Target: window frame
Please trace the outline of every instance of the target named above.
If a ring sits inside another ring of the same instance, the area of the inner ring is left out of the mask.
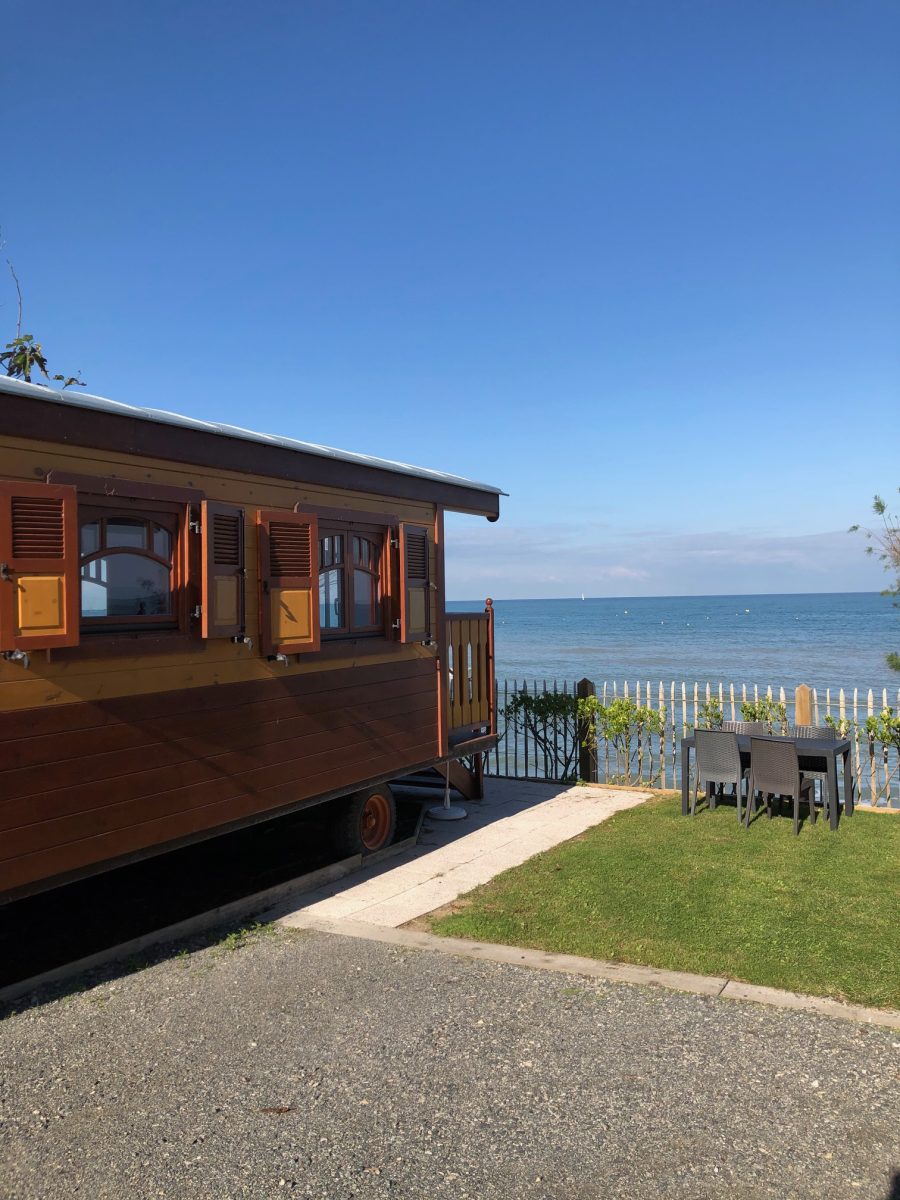
[[[345,623],[339,627],[328,627],[320,621],[320,634],[322,642],[335,642],[362,639],[366,640],[387,638],[390,630],[390,610],[391,594],[389,570],[390,526],[376,521],[336,520],[330,516],[319,520],[317,551],[319,558],[319,580],[330,570],[341,569]],[[353,559],[352,544],[354,537],[363,538],[376,546],[377,572],[368,571],[377,579],[382,618],[379,623],[361,628],[355,628],[352,621],[354,572],[357,567]],[[327,538],[338,536],[343,538],[343,560],[339,565],[322,563],[321,544]]]
[[[146,633],[183,632],[185,627],[183,596],[184,573],[179,552],[185,535],[186,512],[177,504],[139,500],[127,501],[120,497],[110,498],[91,497],[87,503],[79,505],[77,518],[79,542],[79,626],[81,635],[90,638],[104,633],[134,635]],[[81,608],[82,568],[86,562],[123,554],[132,554],[168,566],[171,609],[169,613],[125,616],[86,617]],[[81,554],[81,536],[83,527],[93,521],[108,523],[116,519],[141,521],[146,525],[156,525],[167,530],[171,538],[171,559],[169,563],[149,550],[132,547],[101,547],[89,554]]]
[[[317,517],[320,530],[329,529],[352,533],[350,527],[354,526],[377,533],[383,538],[381,566],[383,629],[361,634],[342,632],[329,633],[320,627],[321,634],[319,656],[324,659],[339,658],[351,652],[355,655],[381,654],[390,649],[399,648],[395,628],[399,615],[399,560],[397,556],[396,532],[401,518],[395,513],[326,506],[300,499],[294,505],[295,513],[311,513]]]
[[[112,505],[119,507],[123,513],[160,505],[174,505],[183,516],[177,551],[180,581],[177,628],[104,633],[97,629],[77,645],[48,650],[48,661],[61,661],[155,654],[196,653],[201,640],[200,623],[191,617],[201,600],[202,564],[199,543],[201,539],[190,536],[195,518],[206,495],[204,490],[190,485],[184,486],[112,475],[94,475],[53,467],[46,472],[46,483],[70,485],[77,489],[76,525],[80,548],[80,526],[82,510],[91,506]],[[79,553],[77,612],[80,630],[81,618]]]

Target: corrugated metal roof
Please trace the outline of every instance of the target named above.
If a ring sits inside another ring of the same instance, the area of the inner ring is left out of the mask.
[[[144,408],[81,392],[61,391],[40,385],[7,378],[0,378],[0,391],[34,397],[45,401],[106,412],[135,419],[176,426],[274,446],[331,459],[478,490],[495,495],[505,495],[500,488],[439,471],[285,437],[252,431],[233,425],[196,419],[160,409]]]

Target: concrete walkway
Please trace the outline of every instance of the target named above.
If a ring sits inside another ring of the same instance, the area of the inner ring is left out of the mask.
[[[455,822],[426,821],[419,844],[402,854],[303,896],[291,913],[281,916],[284,925],[307,925],[310,919],[336,920],[348,918],[393,929],[444,905],[508,869],[585,831],[618,811],[635,806],[651,796],[649,792],[488,779],[485,801],[467,805],[468,818]]]

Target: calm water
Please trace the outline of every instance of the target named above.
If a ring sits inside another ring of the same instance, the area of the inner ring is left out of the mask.
[[[900,614],[888,598],[876,593],[816,594],[613,599],[495,601],[497,678],[510,678],[622,680],[742,683],[791,687],[802,682],[818,688],[887,688],[895,704],[900,676],[886,668],[885,651],[900,649]],[[484,606],[473,602],[450,602],[449,610],[476,611]]]

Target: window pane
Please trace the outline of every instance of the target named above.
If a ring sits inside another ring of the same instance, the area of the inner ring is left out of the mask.
[[[343,573],[340,569],[331,568],[320,573],[319,579],[320,623],[322,629],[338,629],[344,627]]]
[[[153,547],[154,553],[170,562],[172,557],[171,536],[170,532],[158,525],[153,525]]]
[[[97,617],[107,615],[107,559],[95,559],[83,566],[81,572],[81,604],[83,617]]]
[[[106,548],[119,547],[147,549],[147,528],[145,522],[121,518],[107,520],[106,543]]]
[[[333,564],[333,556],[331,538],[324,538],[320,540],[320,570]]]
[[[86,617],[119,616],[158,616],[171,614],[170,576],[168,568],[144,556],[129,554],[121,554],[93,560],[82,567],[82,614]]]
[[[355,569],[353,573],[354,607],[354,615],[353,624],[355,628],[363,628],[375,626],[381,624],[380,607],[377,595],[377,581],[375,576],[364,570]]]
[[[375,546],[370,540],[358,537],[354,537],[353,542],[353,557],[354,565],[371,569],[375,562]]]
[[[80,547],[82,555],[87,555],[97,551],[100,547],[100,524],[99,520],[95,520],[81,525],[81,532]]]
[[[332,539],[334,556],[333,560],[336,565],[344,562],[344,551],[343,549],[344,541],[343,535],[335,535]]]

